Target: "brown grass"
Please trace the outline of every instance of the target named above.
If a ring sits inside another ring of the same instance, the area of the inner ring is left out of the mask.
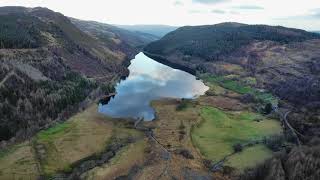
[[[105,147],[107,142],[112,134],[113,123],[110,121],[106,121],[105,117],[97,113],[97,106],[93,105],[86,110],[72,117],[67,123],[71,124],[62,131],[58,133],[52,134],[45,138],[38,136],[36,139],[36,144],[44,147],[45,151],[43,154],[42,165],[44,173],[49,175],[54,173],[58,171],[65,171],[70,169],[70,165],[84,158],[93,154],[101,152]]]
[[[140,165],[144,162],[145,153],[144,151],[147,143],[146,139],[143,139],[135,143],[131,144],[124,148],[108,163],[100,167],[97,167],[91,170],[84,175],[83,178],[90,180],[95,180],[114,179],[117,177],[121,176],[126,175],[128,174],[130,169],[135,165]]]
[[[200,104],[206,106],[210,106],[217,107],[224,110],[231,110],[235,111],[242,110],[247,107],[239,101],[239,100],[231,98],[220,96],[202,96],[204,97],[200,97],[199,100]]]
[[[138,179],[171,179],[171,177],[175,177],[179,179],[183,179],[184,174],[183,172],[185,168],[189,168],[201,174],[206,171],[202,164],[202,157],[194,147],[191,142],[190,133],[191,127],[195,124],[199,123],[200,119],[197,108],[193,107],[189,107],[181,111],[177,111],[176,108],[179,104],[179,100],[169,99],[165,99],[152,102],[152,106],[156,109],[156,120],[152,122],[151,126],[155,127],[154,132],[155,137],[160,144],[153,141],[149,143],[151,152],[147,156],[149,161],[140,174]],[[174,152],[179,149],[187,149],[194,157],[194,159],[188,159]],[[167,149],[170,154],[170,159],[167,158],[167,153],[163,148]]]
[[[35,179],[39,176],[38,165],[31,147],[31,143],[30,142],[26,142],[19,145],[15,145],[15,146],[10,148],[7,153],[0,157],[0,179],[6,180],[27,179]]]

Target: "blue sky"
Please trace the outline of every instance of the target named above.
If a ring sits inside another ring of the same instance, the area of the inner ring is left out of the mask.
[[[160,24],[180,26],[187,25],[191,25],[214,24],[222,22],[238,22],[252,24],[259,24],[280,25],[299,28],[309,30],[320,30],[320,0],[227,0],[88,0],[20,0],[0,0],[0,6],[7,6],[14,5],[32,7],[38,7],[36,6],[46,7],[72,17],[87,20],[93,20],[113,24]]]

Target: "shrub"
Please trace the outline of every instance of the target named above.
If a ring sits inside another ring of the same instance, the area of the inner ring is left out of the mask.
[[[243,146],[239,143],[238,143],[234,145],[233,146],[234,152],[237,153],[242,151],[243,150]]]
[[[273,108],[271,103],[267,103],[265,106],[264,110],[265,114],[270,114],[273,110]]]
[[[285,139],[283,135],[275,135],[270,137],[269,137],[265,139],[265,143],[267,147],[273,151],[278,151],[282,149],[280,148],[282,148],[285,141]]]
[[[177,105],[176,109],[177,111],[181,111],[186,109],[190,103],[190,100],[186,99],[182,99],[178,105]]]

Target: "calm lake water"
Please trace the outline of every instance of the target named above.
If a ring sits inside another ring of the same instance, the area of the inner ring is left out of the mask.
[[[201,80],[197,80],[195,76],[180,70],[175,69],[157,62],[140,52],[132,61],[129,67],[130,73],[126,79],[119,82],[116,86],[116,90],[117,94],[105,105],[99,104],[99,112],[115,118],[123,118],[127,117],[134,118],[143,118],[147,121],[153,120],[155,117],[155,111],[150,105],[150,101],[165,98],[194,98],[204,94],[208,89]]]

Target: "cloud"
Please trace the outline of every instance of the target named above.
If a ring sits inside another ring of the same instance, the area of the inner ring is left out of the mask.
[[[215,14],[225,14],[226,12],[222,10],[212,10],[211,12]]]
[[[320,9],[313,9],[308,12],[310,13],[304,14],[303,14],[295,16],[282,17],[278,18],[273,18],[273,20],[280,21],[288,21],[293,20],[291,21],[298,20],[303,20],[307,21],[312,20],[320,20]]]
[[[175,1],[174,4],[176,6],[183,6],[185,4],[183,2],[179,1]]]
[[[215,4],[222,3],[230,1],[231,0],[192,0],[193,3],[210,4]]]
[[[263,10],[264,8],[260,6],[250,5],[243,5],[241,6],[237,6],[233,7],[233,9],[246,10]]]
[[[320,19],[320,12],[311,16],[314,18],[319,19]]]
[[[194,14],[205,13],[205,11],[199,10],[191,10],[187,11],[191,14]]]
[[[318,9],[314,9],[312,10],[310,15],[309,16],[310,18],[319,19],[320,19],[320,8]]]
[[[233,15],[239,15],[241,13],[237,11],[230,11],[229,13]]]

